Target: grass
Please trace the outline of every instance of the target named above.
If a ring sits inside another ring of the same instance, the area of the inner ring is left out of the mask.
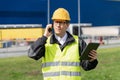
[[[0,59],[0,80],[41,80],[42,78],[41,72],[40,67],[41,69],[41,63],[40,61],[36,61],[31,59],[27,57],[17,57],[13,58],[6,58]]]
[[[98,52],[99,53],[98,56],[99,63],[95,69],[90,71],[86,71],[88,72],[82,70],[82,80],[119,80],[120,72],[120,68],[119,70],[120,66],[120,61],[119,63],[120,57],[120,47],[116,47],[118,48],[111,48],[103,49],[99,49]]]
[[[42,80],[41,65],[41,61],[36,61],[31,59],[26,56],[22,56],[22,57],[3,58],[0,59],[0,80]],[[82,70],[82,80],[119,80],[120,70],[119,71],[120,65],[120,61],[119,63],[120,55],[120,47],[116,47],[118,48],[114,48],[100,49],[98,51],[98,57],[99,63],[95,69],[90,71],[86,71]]]

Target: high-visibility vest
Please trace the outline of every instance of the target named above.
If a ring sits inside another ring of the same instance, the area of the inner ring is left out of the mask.
[[[63,50],[62,52],[58,44],[54,43],[56,44],[50,44],[50,39],[49,37],[45,46],[45,55],[42,59],[42,69],[44,80],[81,80],[80,65],[79,47],[78,38],[77,36],[72,36],[75,38],[75,42],[72,43],[66,46]]]

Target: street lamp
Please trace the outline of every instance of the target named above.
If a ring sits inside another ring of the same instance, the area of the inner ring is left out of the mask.
[[[81,33],[80,28],[81,30],[80,23],[80,0],[78,0],[78,36],[81,37]]]
[[[48,12],[47,15],[48,13],[47,18],[47,22],[49,25],[50,21],[50,0],[48,0],[47,3],[47,10]]]

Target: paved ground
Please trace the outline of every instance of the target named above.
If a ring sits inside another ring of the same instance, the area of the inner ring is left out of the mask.
[[[22,46],[24,47],[19,47],[5,48],[1,48],[0,51],[0,58],[13,57],[19,56],[23,56],[23,55],[27,56],[28,47],[30,46]],[[110,45],[102,45],[98,48],[109,48],[116,47],[120,47],[120,44],[112,44]]]
[[[120,47],[120,44],[110,44],[108,45],[101,45],[100,48],[111,48],[116,47]]]
[[[27,55],[28,47],[29,46],[24,46],[20,47],[16,47],[6,48],[1,48],[0,51],[0,58],[10,57],[14,57],[19,56]]]
[[[15,52],[11,53],[0,53],[0,58],[13,57],[22,56],[27,55],[27,52],[23,51],[25,52],[20,51],[22,52],[17,52],[13,53]]]

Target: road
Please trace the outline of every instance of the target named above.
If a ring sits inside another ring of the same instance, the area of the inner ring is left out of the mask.
[[[27,56],[28,47],[30,46],[25,46],[23,47],[16,47],[8,48],[4,48],[0,49],[0,58],[14,57],[19,56]],[[100,45],[99,49],[100,48],[107,48],[120,47],[120,44],[112,44],[110,45]]]
[[[120,47],[120,44],[111,44],[107,45],[102,45],[98,48],[109,48]]]
[[[17,47],[5,48],[1,48],[0,51],[0,58],[13,57],[19,56],[23,56],[23,55],[27,56],[28,47],[30,46],[23,46],[21,47]]]

